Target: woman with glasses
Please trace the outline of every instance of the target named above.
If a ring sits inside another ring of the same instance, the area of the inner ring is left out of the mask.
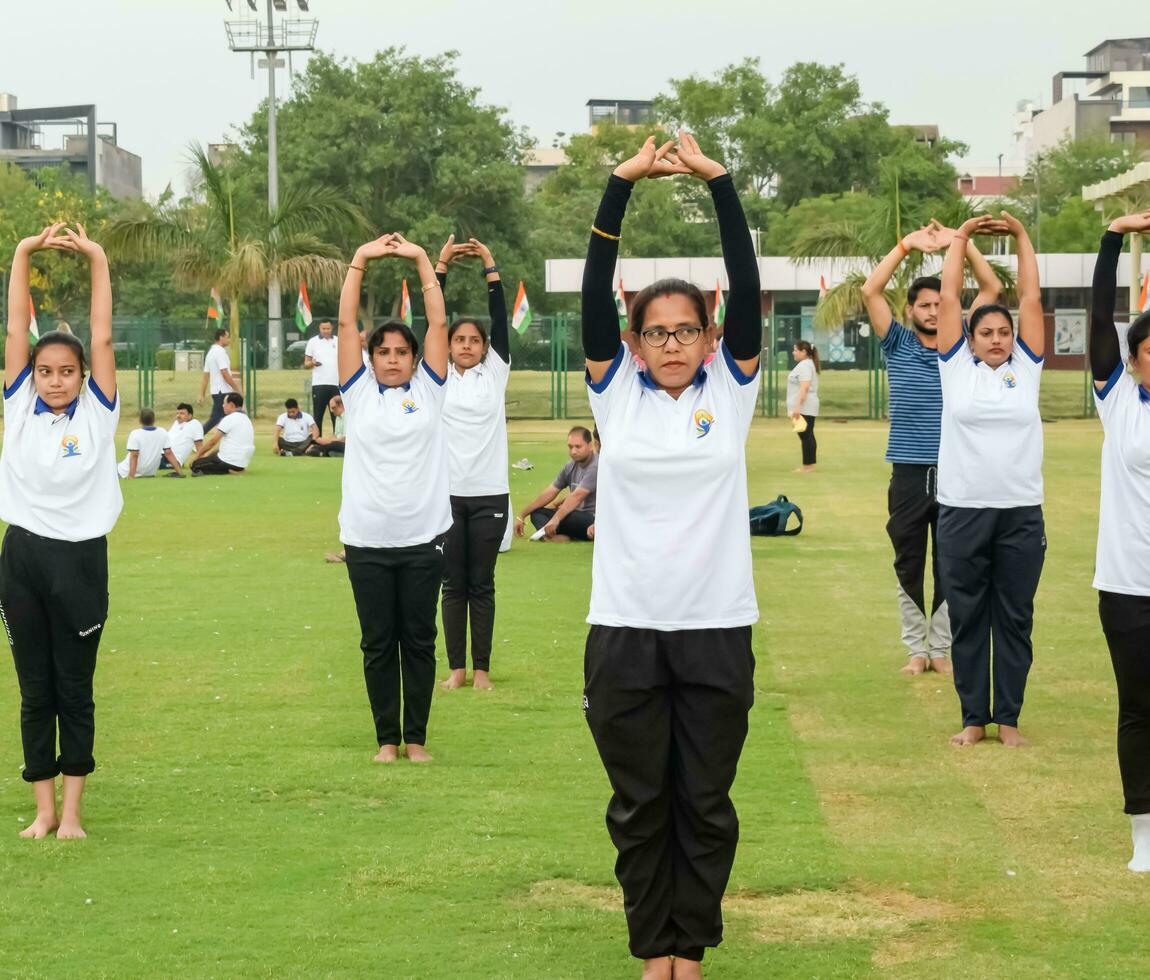
[[[619,854],[615,869],[624,894],[632,955],[645,960],[644,977],[700,977],[704,950],[722,939],[721,902],[734,858],[739,823],[729,796],[754,700],[751,625],[758,620],[749,538],[745,443],[757,398],[761,341],[760,287],[757,263],[735,185],[723,166],[705,157],[692,135],[681,132],[677,148],[648,139],[638,153],[614,169],[593,226],[583,280],[583,336],[591,405],[606,448],[601,458],[585,672],[584,711],[614,793],[607,812],[608,829]],[[711,365],[703,364],[715,341],[703,295],[695,285],[674,278],[655,282],[636,295],[629,319],[639,363],[619,335],[612,285],[626,205],[637,180],[688,173],[706,181],[712,193],[730,286],[723,340]]]

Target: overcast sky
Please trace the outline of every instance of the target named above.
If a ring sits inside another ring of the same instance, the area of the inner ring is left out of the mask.
[[[368,58],[377,50],[400,44],[421,55],[457,48],[463,79],[549,146],[554,133],[585,130],[587,98],[647,98],[661,91],[669,77],[705,74],[748,56],[760,58],[764,72],[773,80],[795,60],[842,62],[860,79],[865,98],[886,104],[895,123],[937,123],[944,134],[969,143],[968,165],[994,166],[999,153],[1009,153],[1012,112],[1020,98],[1049,104],[1052,74],[1084,67],[1083,53],[1107,37],[1150,35],[1150,17],[1136,0],[964,0],[948,4],[847,0],[814,0],[804,3],[752,0],[577,0],[488,0],[404,3],[393,0],[311,0],[312,15],[319,20],[318,46],[350,58]],[[0,16],[0,90],[16,94],[22,107],[95,102],[101,120],[118,122],[121,145],[142,156],[146,191],[154,196],[171,180],[182,187],[187,143],[220,141],[252,112],[266,92],[266,72],[251,80],[248,56],[228,51],[223,23],[228,14],[225,0],[5,0]]]

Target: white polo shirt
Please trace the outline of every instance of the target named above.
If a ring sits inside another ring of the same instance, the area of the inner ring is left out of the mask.
[[[460,374],[454,367],[449,367],[443,413],[449,458],[450,494],[458,496],[483,496],[509,493],[507,431],[506,426],[505,397],[511,365],[491,349],[485,358],[478,364]]]
[[[938,352],[943,401],[938,471],[938,502],[945,506],[1002,509],[1043,504],[1043,434],[1039,405],[1043,360],[1032,353],[1020,336],[1016,338],[1013,355],[996,369],[975,358],[964,336],[947,352]]]
[[[320,386],[338,386],[338,366],[337,353],[338,341],[335,336],[325,339],[318,335],[309,339],[305,347],[305,356],[310,357],[319,364],[312,369],[311,383],[313,387]]]
[[[281,438],[289,442],[302,442],[309,436],[311,428],[315,423],[311,415],[301,411],[297,418],[292,418],[285,411],[277,418],[276,425],[282,428]]]
[[[421,360],[409,384],[399,387],[383,387],[366,367],[359,370],[342,386],[347,432],[342,481],[342,502],[339,514],[341,543],[364,548],[398,548],[427,543],[447,531],[452,524],[448,483],[448,457],[442,415],[447,380],[438,378]]]
[[[1150,470],[1150,397],[1127,371],[1125,361],[1118,365],[1103,389],[1095,391],[1097,410],[1105,432],[1101,461],[1101,489],[1094,589],[1135,596],[1150,596]]]
[[[760,618],[753,582],[745,454],[745,442],[757,403],[760,375],[744,376],[723,343],[719,355],[677,400],[655,386],[622,345],[607,373],[599,384],[588,382],[590,403],[604,444],[599,459],[591,599],[587,621],[592,624],[665,630],[728,628],[752,624]]]
[[[203,424],[198,420],[193,418],[186,422],[175,421],[170,428],[168,433],[173,453],[182,465],[194,450],[196,441],[202,442],[204,435]]]
[[[223,377],[222,370],[230,370],[230,360],[227,349],[217,344],[212,345],[205,356],[204,365],[204,372],[209,374],[209,390],[212,395],[229,393],[235,390]]]
[[[155,426],[136,428],[129,435],[127,442],[128,455],[118,464],[119,475],[126,479],[130,473],[130,456],[132,451],[138,452],[136,477],[153,477],[158,471],[164,450],[171,449],[171,442],[168,432]]]
[[[29,364],[10,388],[4,388],[4,439],[0,462],[0,520],[41,536],[66,541],[82,541],[101,537],[113,529],[124,502],[117,474],[114,438],[120,412],[118,395],[110,403],[89,376],[66,413],[56,416],[37,396]]]
[[[223,435],[216,451],[220,460],[233,466],[244,468],[248,466],[255,452],[254,431],[250,418],[240,409],[224,416],[216,427]]]

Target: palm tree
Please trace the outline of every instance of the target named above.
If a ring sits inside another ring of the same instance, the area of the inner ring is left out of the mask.
[[[830,288],[819,302],[814,315],[814,325],[821,329],[839,326],[865,311],[862,288],[871,270],[890,249],[892,242],[900,241],[908,230],[921,227],[935,217],[952,227],[957,227],[974,212],[963,198],[945,207],[940,214],[919,214],[900,195],[898,174],[894,171],[885,182],[889,188],[888,193],[877,199],[869,221],[830,221],[806,227],[797,237],[791,251],[791,258],[797,262],[808,264],[820,258],[835,258],[853,260],[854,266],[848,268],[841,282]],[[926,255],[914,250],[898,268],[885,293],[890,308],[896,312],[904,309],[910,284],[925,272]],[[1013,278],[1006,266],[990,261],[1005,290],[1013,287]]]
[[[109,250],[127,259],[159,260],[171,263],[176,283],[206,292],[217,287],[228,304],[232,335],[239,336],[241,302],[266,294],[269,282],[292,283],[305,281],[320,289],[338,290],[346,268],[338,248],[320,234],[348,228],[365,229],[367,224],[360,210],[327,188],[289,187],[272,213],[223,165],[213,164],[199,145],[190,147],[201,199],[191,205],[162,202],[143,217],[111,222],[106,235]]]

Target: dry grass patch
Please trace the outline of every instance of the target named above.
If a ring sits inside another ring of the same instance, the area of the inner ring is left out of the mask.
[[[578,906],[600,910],[617,911],[622,908],[622,893],[618,887],[602,886],[595,886],[573,881],[560,879],[539,881],[532,885],[528,895],[528,902],[538,907],[559,908]]]

